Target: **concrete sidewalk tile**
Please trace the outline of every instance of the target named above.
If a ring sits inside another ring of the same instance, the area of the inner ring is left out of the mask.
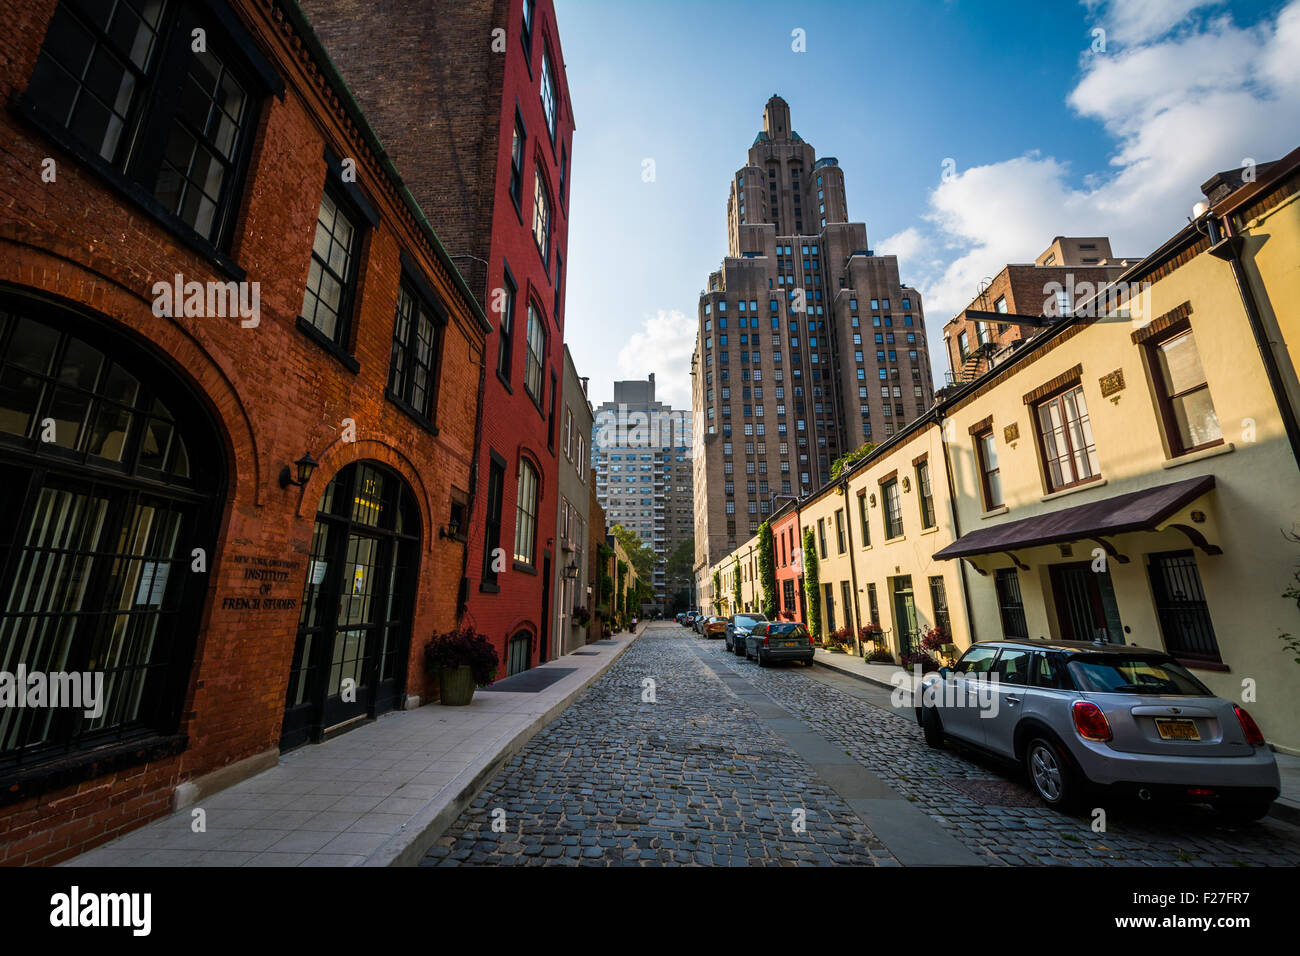
[[[301,830],[296,830],[289,833],[270,847],[267,852],[291,852],[314,853],[320,850],[328,843],[339,835],[337,831]]]

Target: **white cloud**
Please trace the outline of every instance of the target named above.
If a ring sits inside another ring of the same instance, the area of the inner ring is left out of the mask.
[[[1030,262],[1058,235],[1108,235],[1117,256],[1143,256],[1179,229],[1201,195],[1199,185],[1219,170],[1238,167],[1247,157],[1261,162],[1279,157],[1297,146],[1294,117],[1300,114],[1300,0],[1294,0],[1272,20],[1241,28],[1226,16],[1182,20],[1191,12],[1214,5],[1187,0],[1161,0],[1145,3],[1087,4],[1108,32],[1110,53],[1084,57],[1081,77],[1066,101],[1079,115],[1097,120],[1116,143],[1108,171],[1075,181],[1067,162],[1036,152],[965,170],[932,191],[925,225],[884,241],[910,257],[903,269],[923,291],[932,334],[976,295],[980,279],[995,274],[1008,262]]]
[[[646,317],[640,330],[631,336],[618,354],[618,368],[622,379],[645,379],[652,371],[656,376],[656,399],[679,409],[691,409],[690,360],[694,350],[697,331],[697,320],[678,310],[659,310],[656,315]]]

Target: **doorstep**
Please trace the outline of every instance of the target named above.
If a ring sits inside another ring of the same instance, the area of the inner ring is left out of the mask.
[[[282,756],[274,767],[67,861],[64,866],[399,866],[416,864],[500,768],[607,670],[645,629],[644,623],[635,634],[621,633],[606,645],[586,645],[584,655],[565,655],[533,670],[566,670],[553,684],[532,692],[476,692],[469,707],[447,707],[434,703],[408,711],[395,711],[324,743],[303,746]],[[193,832],[198,810],[203,810],[204,832]]]

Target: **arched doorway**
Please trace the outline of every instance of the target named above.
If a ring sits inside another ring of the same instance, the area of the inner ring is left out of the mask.
[[[420,524],[414,496],[402,477],[376,462],[362,461],[343,468],[326,487],[318,506],[287,698],[281,741],[282,751],[309,741],[319,741],[353,723],[394,708],[404,687],[420,544]]]
[[[506,672],[505,676],[509,677],[530,669],[532,634],[530,630],[520,630],[511,637],[507,644],[506,665]]]
[[[85,751],[102,757],[116,746],[147,747],[151,739],[176,733],[190,675],[218,522],[222,513],[226,467],[219,431],[201,402],[168,366],[132,337],[98,319],[21,296],[0,295],[0,613],[0,671],[86,676],[103,682],[97,716],[80,707],[0,708],[0,776],[49,762],[61,767]]]

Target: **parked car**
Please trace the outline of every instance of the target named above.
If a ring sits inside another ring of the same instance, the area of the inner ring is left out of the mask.
[[[803,661],[808,667],[813,665],[815,653],[811,638],[803,624],[795,622],[768,621],[754,625],[744,640],[743,655],[757,661],[762,668],[774,662],[787,661]]]
[[[973,644],[954,666],[924,677],[915,713],[929,746],[940,747],[947,738],[1023,765],[1035,794],[1049,807],[1072,808],[1090,791],[1155,800],[1210,804],[1237,820],[1254,820],[1264,816],[1281,791],[1278,766],[1257,724],[1241,706],[1216,696],[1167,652],[1128,645],[1077,642],[993,641]]]
[[[681,622],[684,626],[689,628],[693,626],[696,615],[695,612],[688,612],[683,615]]]
[[[745,655],[745,639],[756,624],[765,623],[767,619],[759,612],[747,612],[731,616],[727,621],[725,635],[726,648],[739,655]]]
[[[709,615],[698,615],[694,623],[693,628],[698,634],[703,635],[703,630],[704,626],[707,622]]]
[[[703,636],[709,639],[720,638],[725,637],[726,621],[723,617],[711,616],[707,620],[703,628]]]

